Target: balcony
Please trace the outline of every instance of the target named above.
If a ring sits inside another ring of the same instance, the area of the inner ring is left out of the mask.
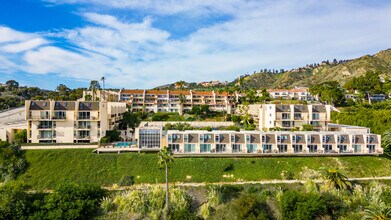
[[[76,139],[83,140],[89,140],[90,138],[90,136],[77,136]]]
[[[66,120],[66,116],[55,116],[51,118],[53,119],[51,120],[61,121],[62,120]]]
[[[99,118],[94,116],[81,116],[77,117],[77,120],[99,120]]]
[[[38,125],[38,129],[51,129],[54,127],[51,125]]]
[[[91,129],[91,125],[80,125],[76,128],[79,130],[87,130]]]
[[[56,137],[54,136],[45,136],[37,135],[37,139],[42,140],[50,140]]]

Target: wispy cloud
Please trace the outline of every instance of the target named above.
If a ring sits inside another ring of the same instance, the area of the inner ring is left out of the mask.
[[[216,1],[126,1],[116,0],[112,1],[84,0],[49,0],[54,4],[76,4],[92,5],[146,11],[148,15],[138,22],[107,12],[103,14],[98,11],[79,13],[88,23],[81,27],[48,34],[33,34],[20,32],[0,26],[0,57],[8,67],[35,74],[54,74],[86,81],[96,79],[105,74],[109,85],[119,87],[148,88],[178,80],[199,81],[216,79],[230,80],[244,73],[265,68],[291,68],[322,60],[335,58],[340,59],[351,58],[390,47],[391,30],[389,26],[391,19],[391,5],[384,2],[378,5],[363,5],[354,1],[330,1],[324,2],[307,0],[301,1],[242,1],[238,0]],[[166,14],[180,20],[185,12],[196,13],[207,18],[211,12],[232,15],[230,19],[204,26],[185,36],[173,37],[169,29],[160,28],[156,23]],[[54,45],[56,41],[67,41],[67,48]],[[8,54],[17,52],[17,56]]]

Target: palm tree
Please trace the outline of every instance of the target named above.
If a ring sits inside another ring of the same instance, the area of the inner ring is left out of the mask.
[[[347,189],[348,187],[352,187],[352,185],[347,179],[346,175],[341,172],[340,170],[332,168],[323,168],[322,171],[324,181],[323,182],[326,187],[330,188],[343,189]]]
[[[171,150],[171,149],[166,146],[164,146],[160,151],[158,155],[159,157],[159,164],[161,167],[165,167],[166,186],[166,206],[165,215],[165,219],[168,219],[169,209],[169,189],[168,170],[168,164],[172,162],[173,162],[173,154]]]
[[[102,77],[101,78],[102,83],[103,87],[103,91],[105,88],[105,80],[106,80],[104,76]]]
[[[388,130],[384,132],[381,139],[382,139],[382,146],[384,150],[384,152],[386,155],[391,156],[391,130]]]
[[[97,89],[100,89],[100,86],[98,81],[96,80],[91,80],[89,90],[93,91],[92,92],[92,101],[96,101],[96,97],[95,97]]]

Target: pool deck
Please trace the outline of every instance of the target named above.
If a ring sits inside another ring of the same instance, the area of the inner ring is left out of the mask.
[[[158,148],[146,149],[148,148],[143,148],[127,147],[123,148],[119,147],[109,147],[105,148],[103,147],[99,147],[101,148],[96,148],[93,152],[98,154],[101,153],[119,153],[117,154],[124,152],[139,152],[137,153],[146,152],[157,152],[161,150]]]

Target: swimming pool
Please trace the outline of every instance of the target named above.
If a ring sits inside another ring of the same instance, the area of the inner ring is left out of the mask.
[[[116,142],[115,145],[117,148],[126,147],[130,147],[132,145],[136,145],[136,142]]]

